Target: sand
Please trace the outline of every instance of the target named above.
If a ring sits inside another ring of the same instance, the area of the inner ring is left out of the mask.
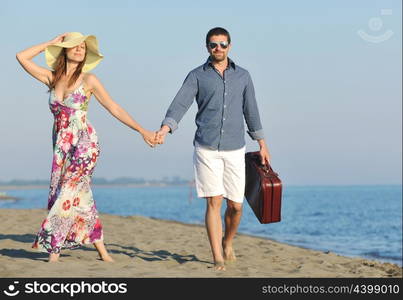
[[[62,251],[59,263],[47,263],[48,255],[31,248],[36,233],[47,211],[38,209],[30,210],[0,209],[1,226],[0,231],[0,277],[169,277],[270,277],[281,278],[290,277],[294,278],[331,277],[402,277],[402,268],[397,265],[359,258],[344,257],[331,252],[327,253],[293,246],[266,239],[240,234],[234,239],[234,248],[238,258],[236,262],[227,265],[225,273],[214,271],[207,235],[204,226],[185,224],[136,216],[125,217],[105,214],[100,215],[104,228],[104,237],[107,248],[116,262],[107,263],[100,260],[93,245],[87,245],[79,249]]]

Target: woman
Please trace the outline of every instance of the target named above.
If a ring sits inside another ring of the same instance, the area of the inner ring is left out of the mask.
[[[32,47],[18,53],[17,60],[28,73],[49,87],[50,95],[49,103],[50,109],[54,116],[53,137],[53,159],[48,206],[48,215],[43,222],[32,247],[49,253],[49,262],[57,262],[61,249],[67,248],[72,249],[84,244],[93,243],[103,261],[113,262],[104,245],[102,227],[90,187],[91,178],[99,153],[98,139],[94,129],[86,117],[89,100],[92,94],[116,118],[123,123],[141,134],[145,142],[154,148],[155,133],[144,129],[121,107],[114,102],[96,76],[88,72],[96,66],[103,58],[98,49],[98,43],[96,37],[91,35],[85,36],[77,32],[72,32],[60,35],[50,41]],[[51,71],[35,64],[31,59],[45,50],[46,64],[54,70]]]

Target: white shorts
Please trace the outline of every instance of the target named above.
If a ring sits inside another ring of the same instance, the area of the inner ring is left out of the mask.
[[[195,180],[197,193],[198,197],[209,197],[223,195],[223,197],[238,203],[242,203],[244,198],[245,182],[245,147],[236,150],[224,151],[213,150],[200,146],[196,145],[193,158],[195,174]]]

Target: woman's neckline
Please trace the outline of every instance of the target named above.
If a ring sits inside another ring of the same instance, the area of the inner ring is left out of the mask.
[[[81,82],[78,86],[78,87],[73,90],[72,90],[66,94],[67,95],[62,98],[63,101],[73,94],[82,87],[83,87],[84,81],[85,80],[81,80]],[[55,91],[55,88],[52,89],[54,96],[54,98],[58,100],[62,100],[58,98]]]

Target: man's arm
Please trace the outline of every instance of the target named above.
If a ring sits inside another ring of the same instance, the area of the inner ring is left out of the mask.
[[[161,129],[157,133],[157,141],[159,144],[163,144],[166,134],[169,132],[173,133],[178,127],[178,124],[184,115],[188,110],[193,102],[198,90],[198,86],[196,77],[194,72],[190,72],[187,76],[182,86],[175,97],[168,109],[165,117],[161,125]]]
[[[244,91],[244,96],[243,111],[245,120],[247,124],[248,129],[248,133],[253,140],[257,140],[260,148],[261,161],[265,165],[267,160],[270,164],[270,155],[266,144],[264,138],[264,136],[259,114],[257,103],[255,96],[255,92],[252,80],[248,72],[248,81]]]

